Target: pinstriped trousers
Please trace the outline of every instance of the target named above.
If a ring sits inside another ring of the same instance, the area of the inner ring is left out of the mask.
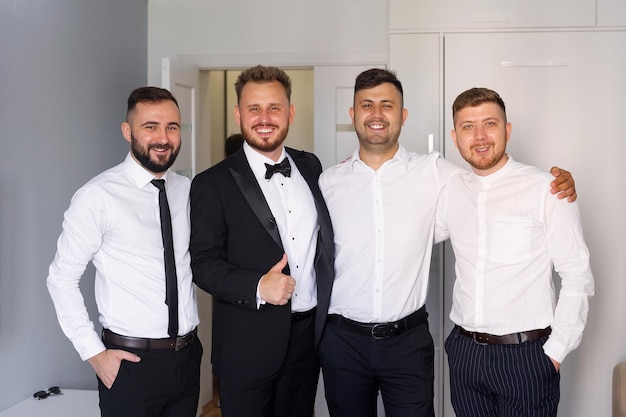
[[[446,340],[445,345],[450,371],[451,402],[457,417],[556,417],[560,395],[560,375],[542,348],[548,336],[516,345],[481,345],[454,329]]]

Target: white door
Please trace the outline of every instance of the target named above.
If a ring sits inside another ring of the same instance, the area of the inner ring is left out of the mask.
[[[198,130],[199,110],[199,70],[197,66],[185,64],[173,58],[162,58],[162,88],[168,89],[177,100],[181,113],[181,150],[172,168],[177,173],[192,179],[196,172],[196,139]],[[213,387],[212,368],[210,359],[212,308],[212,300],[211,295],[198,289],[197,293],[200,322],[198,329],[198,334],[204,348],[204,352],[201,367],[200,395],[197,415],[201,415],[203,406],[213,399]]]
[[[314,68],[314,93],[315,101],[314,108],[315,130],[315,153],[321,161],[324,169],[334,165],[351,156],[354,151],[359,145],[349,114],[349,109],[353,103],[353,95],[355,79],[358,74],[369,67],[361,66],[324,66]]]
[[[626,203],[618,169],[622,166],[626,148],[623,132],[623,121],[626,114],[626,31],[580,32],[510,33],[462,33],[445,35],[445,101],[446,159],[465,165],[449,136],[452,128],[451,105],[458,94],[472,87],[487,87],[499,92],[506,104],[508,120],[514,125],[508,151],[514,159],[548,170],[553,164],[571,170],[575,179],[585,236],[591,255],[591,264],[596,280],[596,290],[581,346],[566,358],[561,369],[561,398],[558,415],[570,417],[603,416],[610,415],[611,372],[614,365],[623,357],[626,335],[614,329],[623,327],[626,308],[622,298],[626,290],[624,280],[624,249],[626,245],[624,218]],[[590,401],[589,396],[593,391],[606,401]],[[451,276],[446,272],[446,289],[451,292]]]
[[[403,33],[390,35],[390,52],[389,69],[396,72],[397,76],[402,83],[404,92],[404,106],[408,112],[408,116],[403,127],[399,142],[410,151],[425,154],[443,149],[443,141],[441,131],[441,92],[443,87],[441,80],[441,66],[442,36],[437,33]],[[442,407],[443,353],[443,279],[442,260],[442,248],[439,244],[433,249],[426,307],[429,314],[429,327],[434,341],[435,355],[434,401],[435,415],[440,416]]]
[[[315,129],[315,153],[321,161],[324,168],[332,166],[351,156],[358,146],[358,141],[349,114],[349,109],[353,104],[354,84],[357,75],[372,66],[325,66],[314,68],[314,92],[315,102],[314,107]],[[318,393],[315,404],[315,417],[329,417],[328,409],[325,401],[322,376],[321,375],[318,387]],[[384,417],[382,406],[379,398],[378,415]]]
[[[168,89],[177,99],[181,113],[181,133],[182,144],[180,152],[172,168],[174,171],[191,179],[196,173],[195,149],[196,145],[199,95],[199,70],[197,66],[185,64],[179,60],[171,58],[162,58],[162,87]]]

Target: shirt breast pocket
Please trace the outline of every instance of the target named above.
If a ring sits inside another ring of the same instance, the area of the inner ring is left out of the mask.
[[[532,249],[534,230],[538,226],[532,219],[526,218],[498,218],[493,221],[492,228],[492,233],[490,233],[489,257],[492,261],[500,263],[515,263],[532,255]]]

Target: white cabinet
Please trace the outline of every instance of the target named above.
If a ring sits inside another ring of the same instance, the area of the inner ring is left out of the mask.
[[[579,417],[610,415],[610,373],[614,364],[624,355],[623,338],[615,333],[615,328],[624,328],[624,317],[619,312],[623,305],[624,250],[626,246],[624,219],[626,200],[619,170],[626,154],[623,125],[626,112],[626,30],[618,31],[598,31],[523,33],[461,33],[445,35],[445,65],[444,86],[445,130],[449,132],[453,128],[450,107],[457,95],[468,88],[478,86],[491,88],[499,92],[507,106],[507,114],[513,128],[508,150],[514,159],[546,169],[553,165],[559,165],[571,171],[575,178],[584,230],[591,255],[591,264],[596,280],[596,292],[581,346],[566,359],[561,370],[561,399],[558,416]],[[446,158],[454,162],[463,163],[447,134]],[[446,275],[446,289],[451,289],[450,276]],[[444,417],[453,415],[446,410]]]
[[[597,0],[597,25],[600,27],[607,27],[626,26],[626,1],[622,0]]]
[[[496,28],[559,27],[592,27],[596,25],[596,0],[476,0],[472,1],[462,0],[390,0],[390,30],[457,29]],[[598,0],[615,3],[621,0]]]
[[[441,45],[441,36],[437,34],[390,34],[390,55],[388,68],[396,73],[403,85],[404,93],[404,106],[408,111],[408,117],[402,131],[400,141],[408,150],[424,154],[429,152],[429,141],[435,151],[440,149],[439,143],[441,138],[439,124],[441,108],[439,104],[441,92]]]
[[[403,127],[399,141],[408,150],[422,154],[428,153],[432,150],[442,151],[441,117],[442,67],[441,63],[442,39],[441,34],[390,34],[390,55],[388,68],[396,73],[403,86],[404,96],[404,106],[408,111],[408,117]],[[443,388],[443,334],[441,330],[444,317],[442,302],[443,289],[441,257],[441,246],[436,246],[433,251],[430,274],[429,291],[426,306],[429,316],[429,325],[435,345],[435,415],[441,416]],[[384,415],[379,404],[379,416]]]

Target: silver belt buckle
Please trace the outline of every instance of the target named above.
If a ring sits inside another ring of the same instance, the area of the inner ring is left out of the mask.
[[[472,332],[472,338],[474,342],[480,345],[485,346],[489,344],[488,342],[482,342],[478,340],[478,337],[480,337],[476,332]]]
[[[387,339],[395,335],[398,326],[387,323],[380,323],[372,326],[371,331],[372,337],[376,340],[382,340]]]

